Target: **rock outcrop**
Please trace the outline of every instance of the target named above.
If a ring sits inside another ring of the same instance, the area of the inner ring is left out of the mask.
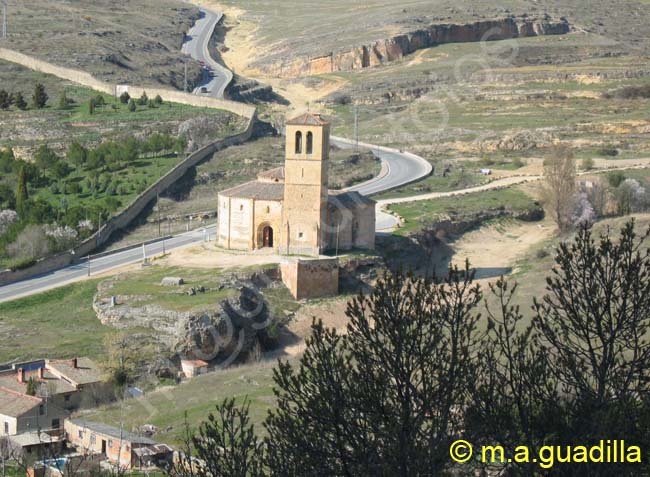
[[[202,287],[194,293],[227,290],[234,290],[232,296],[206,308],[187,311],[179,311],[151,303],[152,295],[111,295],[112,288],[120,276],[101,282],[93,301],[93,308],[102,324],[125,330],[153,330],[152,336],[157,346],[169,355],[201,359],[215,363],[228,364],[246,357],[259,341],[264,349],[275,345],[268,332],[279,325],[279,320],[272,314],[261,290],[282,286],[277,279],[277,270],[273,269],[250,275],[224,277],[223,282],[214,289],[208,290]],[[182,290],[178,293],[188,293]]]
[[[554,20],[547,17],[539,19],[524,17],[508,17],[500,19],[479,21],[465,24],[435,24],[428,27],[346,50],[331,52],[322,56],[309,58],[303,57],[266,62],[262,60],[257,66],[265,72],[282,77],[292,77],[358,69],[381,65],[401,58],[420,49],[448,43],[491,41],[545,35],[566,34],[572,29],[566,19]]]

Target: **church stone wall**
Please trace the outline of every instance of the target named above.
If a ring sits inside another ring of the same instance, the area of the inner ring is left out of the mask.
[[[375,249],[375,232],[376,212],[374,206],[367,206],[355,210],[355,215],[356,225],[354,235],[354,247],[356,248]]]
[[[278,249],[281,241],[282,201],[259,200],[254,201],[254,218],[255,248],[261,248],[263,244],[263,227],[270,226],[273,231],[273,248]]]
[[[225,248],[247,250],[251,248],[253,209],[253,199],[248,199],[232,198],[219,196],[219,201],[218,244]]]
[[[288,259],[283,261],[280,265],[282,280],[289,290],[295,299],[310,299],[330,296],[334,296],[338,295],[339,269],[338,259]]]
[[[375,249],[375,207],[367,205],[361,205],[353,209],[335,210],[330,210],[328,214],[326,237],[327,243],[326,248],[332,251],[338,249],[340,251],[350,250],[354,248]]]

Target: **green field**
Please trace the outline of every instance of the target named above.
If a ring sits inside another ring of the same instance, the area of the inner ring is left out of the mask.
[[[14,105],[8,110],[0,110],[0,147],[11,146],[17,149],[16,154],[30,156],[35,146],[45,143],[62,152],[73,141],[93,144],[110,139],[118,139],[127,136],[146,137],[155,132],[177,134],[178,127],[183,121],[200,116],[215,119],[215,137],[225,136],[246,126],[245,120],[227,112],[208,108],[202,108],[165,101],[153,108],[143,105],[137,105],[137,112],[132,112],[116,98],[43,73],[36,72],[15,64],[0,60],[0,89],[12,94],[21,92],[28,104],[28,109],[22,112]],[[36,83],[42,83],[49,98],[45,108],[37,110],[32,103],[32,97]],[[99,95],[105,100],[106,106],[96,107],[94,115],[89,113],[89,100]],[[60,97],[64,92],[70,103],[65,107],[60,107]]]
[[[3,337],[0,349],[0,363],[45,358],[62,358],[80,356],[87,356],[97,360],[103,353],[103,337],[115,331],[110,327],[102,325],[92,309],[92,298],[95,293],[98,280],[89,280],[11,302],[0,304],[0,329]]]
[[[503,189],[471,193],[460,196],[445,197],[436,199],[390,205],[390,209],[406,220],[404,226],[399,229],[397,233],[403,235],[418,231],[432,224],[439,218],[447,216],[460,216],[474,214],[495,209],[501,209],[515,212],[531,210],[539,206],[536,201],[517,188],[507,188]]]
[[[55,224],[68,227],[77,233],[76,243],[84,239],[109,219],[111,215],[127,206],[140,194],[180,162],[193,150],[209,142],[241,132],[246,126],[246,120],[229,112],[207,108],[197,108],[167,101],[163,98],[131,98],[131,103],[5,62],[0,62],[0,93],[22,93],[29,106],[23,111],[16,102],[0,112],[0,209],[18,210],[20,222],[2,231],[0,238],[0,266],[21,264],[69,248],[75,244],[46,244],[40,239],[39,252],[27,252],[23,245],[18,252],[10,249],[29,225]],[[48,99],[43,108],[31,99],[37,84],[42,84]],[[18,187],[21,171],[25,172],[25,196],[19,204]],[[200,133],[195,127],[181,129],[184,122],[191,119],[201,121]],[[77,154],[69,152],[73,146],[77,147]]]
[[[144,424],[152,424],[158,427],[160,431],[152,437],[156,440],[175,446],[181,446],[184,427],[185,417],[192,428],[196,428],[200,422],[207,420],[208,414],[214,410],[216,404],[227,398],[235,398],[240,404],[247,396],[251,403],[250,412],[252,422],[256,424],[256,432],[262,433],[261,423],[264,419],[268,409],[273,407],[275,400],[272,390],[272,370],[275,364],[274,360],[255,364],[239,366],[197,377],[176,386],[169,386],[157,389],[138,399],[130,399],[82,414],[84,418],[116,426],[123,423],[126,430],[135,430]]]

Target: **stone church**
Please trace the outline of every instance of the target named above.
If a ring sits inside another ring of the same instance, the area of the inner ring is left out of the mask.
[[[260,173],[256,180],[225,190],[218,195],[218,244],[225,248],[251,251],[266,248],[273,249],[282,254],[289,254],[317,256],[326,251],[360,248],[373,249],[375,242],[375,202],[356,192],[329,191],[328,176],[330,141],[330,124],[318,114],[306,113],[286,122],[286,143],[285,166]]]

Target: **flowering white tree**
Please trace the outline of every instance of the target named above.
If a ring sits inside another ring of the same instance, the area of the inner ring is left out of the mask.
[[[7,209],[5,210],[0,210],[0,235],[4,234],[9,227],[10,226],[18,221],[18,213],[12,210]]]
[[[64,250],[73,246],[78,236],[78,234],[76,230],[68,226],[63,226],[55,224],[56,225],[45,225],[45,234],[54,242],[55,250]]]
[[[575,204],[571,219],[573,224],[576,226],[586,225],[594,222],[596,218],[596,213],[585,192],[579,192],[575,197],[573,202]]]
[[[617,200],[619,213],[623,215],[644,210],[647,208],[647,199],[646,190],[636,179],[625,179],[617,189],[615,195]]]
[[[92,221],[87,219],[83,220],[78,223],[77,228],[81,231],[91,231],[94,229],[94,225]]]

